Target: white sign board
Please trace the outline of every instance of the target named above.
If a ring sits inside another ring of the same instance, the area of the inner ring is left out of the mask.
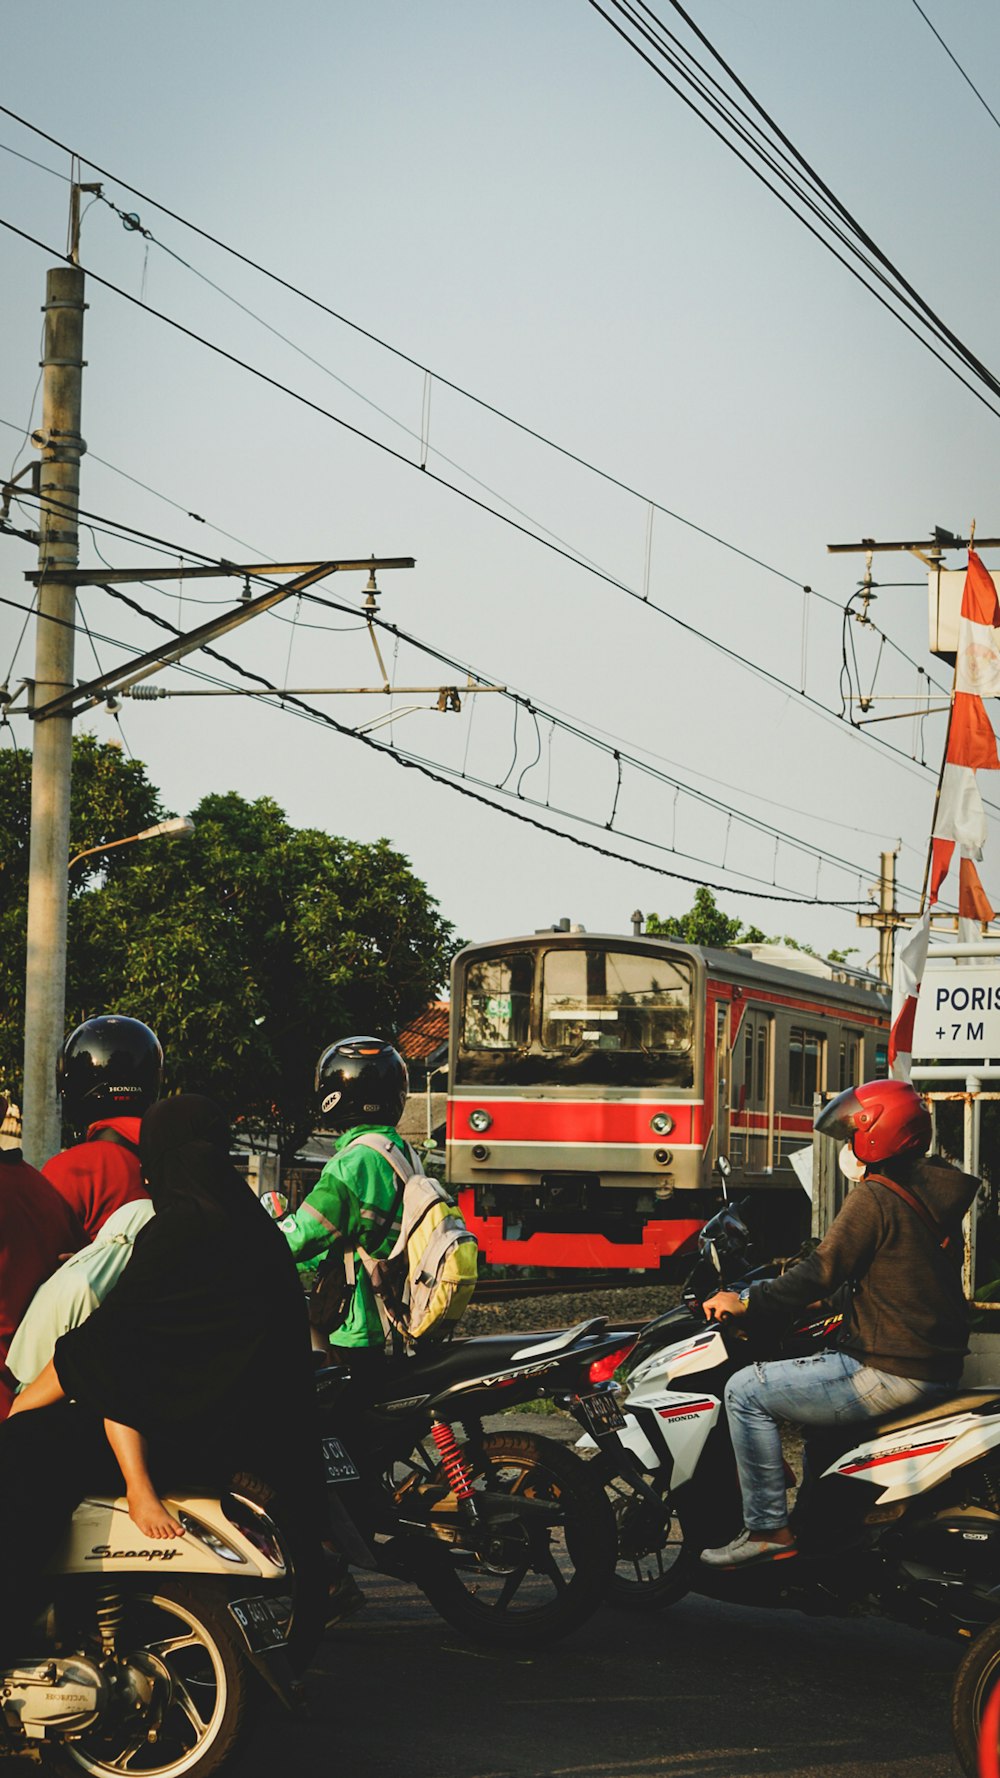
[[[959,964],[951,961],[927,966],[920,990],[915,1020],[912,1056],[922,1061],[957,1059],[981,1062],[1000,1055],[1000,960],[963,959]]]

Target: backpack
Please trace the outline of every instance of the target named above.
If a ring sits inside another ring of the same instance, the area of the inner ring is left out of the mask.
[[[460,1211],[438,1181],[427,1175],[409,1145],[404,1155],[388,1137],[365,1131],[347,1146],[366,1145],[387,1160],[399,1182],[396,1202],[388,1219],[390,1224],[401,1210],[401,1229],[396,1243],[386,1258],[377,1261],[361,1247],[355,1251],[369,1277],[384,1319],[409,1342],[447,1336],[462,1316],[476,1286],[478,1274],[478,1241],[467,1227]]]

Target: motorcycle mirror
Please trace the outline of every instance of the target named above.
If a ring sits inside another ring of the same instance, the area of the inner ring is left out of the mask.
[[[725,1201],[729,1202],[728,1182],[732,1171],[730,1161],[726,1155],[719,1155],[716,1165],[722,1181],[722,1190]]]

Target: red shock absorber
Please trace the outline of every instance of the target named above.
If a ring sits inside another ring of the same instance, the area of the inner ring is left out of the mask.
[[[431,1428],[432,1436],[439,1453],[449,1484],[457,1499],[462,1502],[471,1501],[474,1492],[471,1480],[471,1473],[460,1451],[452,1425],[435,1420]]]

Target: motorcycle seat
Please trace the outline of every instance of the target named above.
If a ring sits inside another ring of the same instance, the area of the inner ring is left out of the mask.
[[[1000,1402],[1000,1390],[994,1387],[985,1386],[980,1388],[972,1388],[934,1403],[908,1410],[899,1414],[893,1414],[873,1422],[866,1422],[867,1427],[876,1427],[879,1435],[905,1429],[913,1425],[942,1419],[969,1412],[980,1411]]]
[[[558,1329],[547,1335],[520,1332],[456,1339],[404,1358],[390,1360],[382,1373],[372,1379],[373,1400],[382,1404],[424,1393],[432,1394],[461,1382],[500,1376],[525,1366],[542,1363],[548,1355],[555,1359],[563,1358],[577,1341],[600,1332],[605,1325],[602,1317],[568,1331]]]

